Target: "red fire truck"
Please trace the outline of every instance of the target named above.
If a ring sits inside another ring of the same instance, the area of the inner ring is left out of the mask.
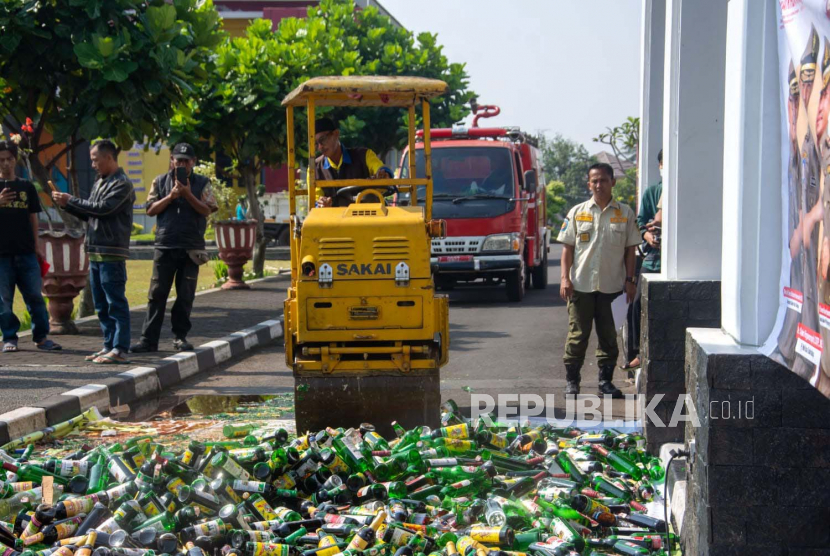
[[[509,301],[521,301],[527,288],[545,289],[547,285],[549,231],[546,226],[545,182],[538,150],[533,140],[514,127],[478,128],[478,118],[498,115],[498,107],[487,105],[477,107],[472,127],[455,126],[450,129],[431,129],[431,164],[434,182],[433,217],[447,221],[447,238],[432,240],[432,260],[436,285],[440,289],[449,290],[458,285],[492,285],[504,283]],[[416,170],[418,178],[424,176],[424,160],[423,143],[416,143]],[[409,153],[404,151],[400,168],[404,178],[409,174]],[[417,194],[418,203],[424,203],[424,194]],[[399,198],[402,204],[408,201],[404,198]]]

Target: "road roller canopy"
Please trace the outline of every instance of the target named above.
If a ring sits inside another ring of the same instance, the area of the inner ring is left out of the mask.
[[[354,107],[371,106],[407,107],[412,106],[423,100],[443,95],[448,91],[448,86],[444,81],[428,78],[404,76],[333,76],[329,77],[318,77],[307,80],[286,96],[282,103],[285,106],[301,107],[306,106],[309,98],[314,98],[314,102],[319,106],[350,106]]]

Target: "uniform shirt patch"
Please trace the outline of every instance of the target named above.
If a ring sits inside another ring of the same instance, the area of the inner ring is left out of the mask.
[[[584,213],[579,213],[575,216],[575,220],[578,222],[593,222],[593,216],[591,213],[587,213],[583,212]]]
[[[588,233],[580,233],[579,238],[581,243],[582,242],[589,242],[590,240],[590,234]]]

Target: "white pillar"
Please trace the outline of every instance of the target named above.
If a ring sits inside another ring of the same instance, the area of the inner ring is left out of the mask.
[[[643,0],[641,44],[641,77],[639,165],[638,198],[642,196],[643,190],[660,180],[657,159],[658,152],[663,148],[663,109],[664,55],[666,19],[666,0]]]
[[[719,280],[721,275],[723,136],[723,112],[727,6],[723,0],[667,0],[664,99],[664,200],[662,274],[670,280]]]
[[[775,2],[758,3],[754,0],[729,0],[728,12],[724,131],[723,194],[722,324],[725,331],[741,344],[761,345],[774,325],[777,310],[781,244],[781,108],[777,44],[777,18]]]

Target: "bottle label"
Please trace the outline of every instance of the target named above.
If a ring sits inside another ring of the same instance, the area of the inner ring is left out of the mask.
[[[146,459],[143,454],[139,451],[138,451],[131,455],[134,464],[136,468],[140,468],[146,461]]]
[[[108,468],[113,477],[119,481],[124,483],[130,480],[130,476],[125,467],[126,465],[114,459],[109,462]]]
[[[124,483],[107,491],[110,500],[116,500],[127,494],[129,490],[129,483]]]
[[[62,477],[73,477],[77,475],[87,475],[89,468],[89,461],[71,460],[62,460],[59,473]]]
[[[501,528],[493,527],[473,527],[470,532],[470,537],[479,542],[490,544],[497,544],[499,543]]]
[[[272,543],[251,543],[253,546],[253,550],[249,552],[254,556],[288,556],[290,547],[289,545]]]
[[[444,428],[444,436],[448,438],[455,439],[465,439],[469,437],[467,424],[463,424],[455,425],[448,427]]]
[[[297,485],[296,483],[290,474],[286,473],[279,477],[273,481],[273,485],[277,488],[286,489],[290,489]]]
[[[358,448],[351,440],[344,438],[343,443],[351,454],[358,462],[364,460],[364,457],[362,453]]]
[[[459,481],[450,485],[453,488],[457,489],[461,489],[472,485],[472,481],[468,479],[463,479],[465,480]]]
[[[506,437],[500,435],[492,434],[489,438],[488,443],[492,446],[501,449],[507,447],[507,441]]]
[[[542,513],[542,508],[535,502],[528,498],[524,498],[521,503],[530,513],[534,515],[538,515]]]
[[[277,514],[273,510],[264,498],[259,497],[253,500],[253,505],[264,519],[269,520],[274,520],[278,518]]]
[[[194,458],[194,454],[188,447],[183,453],[181,459],[182,463],[187,464],[185,465],[190,465]]]
[[[66,538],[70,536],[77,530],[79,525],[79,521],[75,519],[70,520],[59,523],[54,526],[57,534],[58,539],[62,539]]]
[[[222,469],[232,476],[240,480],[250,480],[250,474],[238,464],[230,457],[227,457],[225,461],[222,465]]]
[[[274,510],[277,518],[283,520],[288,521],[294,511],[290,509],[285,507],[279,507]]]
[[[332,460],[327,466],[334,474],[344,473],[348,474],[350,470],[343,460],[335,453]]]
[[[347,516],[343,515],[335,514],[329,514],[327,513],[324,517],[324,521],[329,524],[337,525],[341,524],[345,522]]]
[[[463,536],[457,541],[456,545],[458,552],[463,555],[467,553],[468,550],[478,544],[472,537],[468,536]]]
[[[298,476],[305,478],[315,472],[317,468],[317,463],[313,459],[309,457],[302,465],[295,470]]]
[[[142,508],[145,514],[149,517],[154,517],[161,514],[161,510],[156,504],[153,500],[149,500]]]
[[[110,518],[104,522],[96,528],[97,531],[106,533],[111,534],[121,529],[120,528],[117,522],[112,518]]]
[[[67,546],[63,546],[50,553],[54,556],[73,556],[73,552],[71,548]],[[40,552],[36,553],[40,555]],[[46,551],[41,551],[44,552]]]
[[[552,532],[558,537],[563,540],[568,541],[573,540],[577,535],[565,522],[564,520],[558,518],[553,520],[552,525]]]
[[[184,481],[180,478],[174,478],[168,482],[166,486],[167,490],[176,496],[178,496],[180,489],[185,485]]]
[[[319,550],[314,554],[317,556],[334,556],[340,553],[340,549],[335,546],[331,546],[333,547],[322,549],[324,550]]]
[[[451,438],[445,438],[443,444],[447,449],[449,451],[455,453],[461,453],[469,451],[473,449],[473,442],[468,440],[462,440]]]
[[[262,530],[249,530],[245,532],[247,534],[249,541],[254,542],[267,542],[272,539],[272,535],[270,531]]]
[[[21,482],[7,483],[11,485],[13,492],[17,493],[24,492],[29,490],[33,490],[35,487],[35,483],[30,481]]]
[[[92,495],[79,498],[65,500],[62,502],[66,511],[67,517],[72,517],[84,513],[89,513],[92,509],[98,500],[98,496]]]
[[[437,459],[427,459],[427,467],[452,467],[458,465],[457,459],[453,458],[441,458]]]
[[[217,536],[221,533],[225,532],[226,528],[225,524],[221,519],[217,519],[199,524],[193,526],[195,530],[205,536]]]
[[[237,494],[233,488],[231,488],[231,485],[225,485],[224,491],[233,502],[237,504],[243,501],[241,497]]]
[[[406,545],[416,534],[401,528],[395,528],[393,531],[392,536],[389,542],[393,545],[400,547]]]
[[[348,549],[352,550],[361,551],[365,550],[369,543],[368,539],[364,539],[359,533],[354,535],[349,545],[348,544]]]
[[[463,472],[474,474],[478,473],[478,467],[474,466],[462,466],[461,468]]]

